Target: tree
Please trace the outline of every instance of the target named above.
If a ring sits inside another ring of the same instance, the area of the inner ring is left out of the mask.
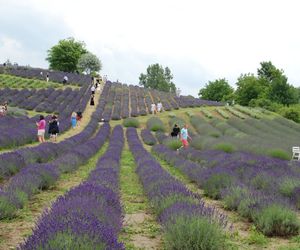
[[[226,79],[224,78],[222,79],[218,79],[214,81],[209,81],[208,84],[206,84],[204,88],[200,89],[198,96],[202,98],[202,99],[216,101],[221,101],[232,94],[234,90],[233,89],[228,83]]]
[[[48,50],[48,56],[46,59],[49,63],[50,64],[49,68],[55,70],[57,70],[69,72],[74,72],[77,70],[77,66],[79,58],[84,54],[88,52],[85,48],[85,43],[80,41],[75,41],[75,39],[73,38],[67,38],[69,39],[64,39],[59,41],[57,45],[53,46],[52,48]]]
[[[93,72],[97,72],[101,70],[102,69],[102,65],[101,61],[97,58],[97,56],[89,52],[82,55],[81,56],[78,61],[77,67],[78,69],[81,73],[84,72],[88,74],[92,73]]]
[[[174,92],[175,94],[176,89],[176,85],[172,82],[173,76],[171,73],[171,70],[167,67],[164,69],[161,65],[157,64],[149,65],[147,69],[147,73],[145,74],[141,73],[139,79],[139,84],[145,87],[145,88],[156,89],[161,91],[170,92]]]
[[[241,105],[243,105],[248,106],[250,101],[256,99],[260,98],[265,96],[267,91],[268,91],[268,86],[265,79],[260,79],[255,76],[252,74],[242,74],[238,79],[237,84],[236,82],[237,88],[237,89],[235,93],[236,101]]]
[[[275,78],[280,77],[282,76],[284,72],[283,71],[278,69],[273,65],[271,61],[267,62],[262,62],[260,63],[261,67],[257,70],[258,76],[260,78],[264,78],[270,82]]]

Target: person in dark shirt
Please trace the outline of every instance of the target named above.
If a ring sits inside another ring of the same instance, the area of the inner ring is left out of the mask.
[[[174,137],[178,137],[180,130],[180,129],[177,124],[175,124],[171,133],[171,136]]]
[[[54,114],[51,118],[50,123],[49,121],[49,126],[48,133],[50,134],[50,138],[52,141],[56,141],[58,133],[59,133],[59,124],[58,119]]]

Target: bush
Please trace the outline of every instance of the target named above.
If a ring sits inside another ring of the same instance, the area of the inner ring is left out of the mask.
[[[292,178],[288,178],[288,177],[282,181],[279,186],[279,190],[282,195],[287,197],[291,197],[293,192],[296,187],[300,187],[300,180]]]
[[[300,117],[299,113],[296,109],[290,108],[283,108],[281,109],[280,109],[279,113],[284,117],[290,120],[294,120],[292,121],[299,123],[300,121]]]
[[[214,199],[220,199],[221,197],[221,190],[231,186],[232,182],[232,178],[230,175],[223,173],[219,173],[221,174],[214,174],[209,177],[203,184],[204,194]]]
[[[274,204],[265,208],[261,211],[257,215],[255,219],[255,223],[260,231],[267,236],[287,236],[298,235],[299,231],[300,224],[296,214],[289,209],[279,205]]]
[[[148,119],[147,124],[147,128],[152,131],[162,131],[163,133],[164,129],[164,125],[163,123],[159,118],[155,117],[150,117],[152,118]]]
[[[289,154],[290,153],[288,153],[285,151],[281,149],[273,149],[269,151],[269,155],[275,158],[277,158],[285,160],[290,160],[291,158]]]
[[[256,211],[252,209],[257,205],[257,201],[253,198],[249,197],[251,196],[246,196],[241,200],[239,205],[238,206],[237,210],[239,214],[243,217],[247,218],[249,221],[253,221],[254,216]]]
[[[17,209],[9,200],[7,197],[1,196],[0,197],[0,219],[9,218],[14,218],[16,213]]]
[[[173,150],[176,150],[182,146],[182,144],[180,140],[181,139],[175,138],[169,138],[165,140],[164,141],[163,143],[168,147]]]
[[[243,198],[248,195],[248,190],[245,188],[244,188],[237,186],[233,186],[226,190],[226,194],[224,195],[222,195],[224,200],[225,208],[231,210],[237,210],[240,203]]]
[[[261,233],[256,230],[255,226],[254,226],[250,229],[250,233],[249,236],[246,241],[247,241],[247,243],[251,245],[252,244],[263,246],[265,246],[269,241],[269,239],[267,238]]]
[[[214,145],[213,149],[214,147],[214,149],[223,151],[227,153],[231,153],[235,151],[235,149],[233,145],[228,143],[221,143]]]
[[[123,120],[123,125],[126,127],[133,127],[138,128],[140,126],[139,121],[135,118],[130,117],[132,118],[127,118]]]
[[[224,249],[225,245],[225,237],[221,228],[218,224],[212,222],[208,219],[203,217],[185,217],[181,216],[176,219],[175,223],[170,223],[166,226],[165,233],[165,243],[166,249],[170,249],[175,250],[175,249],[186,250],[215,250]]]

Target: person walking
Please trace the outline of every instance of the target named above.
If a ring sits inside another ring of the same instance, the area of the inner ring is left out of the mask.
[[[157,104],[157,112],[160,112],[158,113],[162,112],[163,108],[161,101],[160,100]]]
[[[188,137],[191,141],[193,139],[189,136],[188,131],[188,126],[186,123],[182,129],[181,129],[180,133],[180,137],[182,144],[182,146],[178,149],[177,150],[177,151],[182,148],[185,147],[183,148],[187,148],[189,146],[188,139]]]
[[[80,127],[80,125],[82,117],[82,112],[80,111],[79,110],[76,114],[77,126]]]
[[[77,118],[77,115],[74,111],[71,116],[71,124],[73,129],[77,128],[76,127],[77,121],[76,116]]]
[[[91,97],[90,102],[90,106],[94,106],[95,105],[94,100],[94,94],[92,94]]]
[[[96,94],[95,93],[95,86],[93,84],[91,88],[92,95]]]
[[[68,82],[68,77],[65,75],[63,79],[63,84],[67,84]]]
[[[57,116],[53,115],[51,118],[50,122],[49,123],[49,127],[48,132],[50,136],[50,140],[54,141],[55,142],[56,142],[57,136],[59,132],[59,124]]]
[[[38,131],[37,135],[38,137],[39,142],[41,143],[45,142],[44,135],[45,135],[46,123],[45,119],[43,115],[40,115],[40,120],[37,122],[36,123]]]
[[[151,106],[151,111],[152,115],[156,114],[156,107],[155,103],[152,103]]]
[[[175,124],[171,133],[171,137],[175,137],[178,138],[180,131],[180,129],[177,124]]]
[[[46,81],[49,82],[49,73],[47,71],[46,77]]]

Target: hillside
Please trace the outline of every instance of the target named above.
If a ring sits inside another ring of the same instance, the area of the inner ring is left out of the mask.
[[[28,115],[0,117],[0,148],[5,151],[0,152],[0,249],[20,248],[25,249],[61,249],[62,244],[68,249],[103,249],[190,249],[201,244],[211,249],[300,249],[298,235],[300,231],[299,212],[300,191],[299,161],[291,161],[291,148],[298,145],[300,125],[263,109],[252,109],[240,106],[225,106],[219,103],[186,96],[179,96],[126,84],[107,82],[96,91],[95,106],[90,106],[90,81],[66,84],[47,82],[43,79],[28,82],[28,78],[38,78],[40,70],[17,69],[0,75],[0,103],[8,99],[10,108],[15,107],[22,108]],[[53,113],[58,113],[62,129],[58,142],[34,143],[36,135],[35,121],[40,113],[48,116]],[[175,151],[181,144],[179,139],[169,137],[175,123],[181,127],[187,123],[191,139],[189,147]],[[72,111],[83,111],[82,126],[71,129],[70,118]],[[164,111],[157,114],[150,114],[151,103],[163,103]]]

